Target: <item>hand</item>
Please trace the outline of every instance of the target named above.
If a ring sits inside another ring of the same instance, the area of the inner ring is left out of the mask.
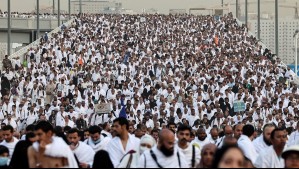
[[[89,164],[81,163],[80,162],[80,167],[83,168],[90,168]]]

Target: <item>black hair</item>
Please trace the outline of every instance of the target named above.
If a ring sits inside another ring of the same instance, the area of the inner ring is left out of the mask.
[[[249,124],[248,124],[244,126],[243,129],[243,135],[245,135],[249,137],[251,137],[254,133],[255,130],[253,126]]]
[[[241,152],[242,152],[244,160],[245,158],[243,151],[239,148],[239,147],[235,145],[230,145],[232,146],[224,146],[216,151],[216,154],[215,152],[213,163],[211,168],[219,168],[219,165],[222,159],[228,150],[229,151],[231,149],[237,149]]]
[[[151,132],[151,135],[153,135],[153,133],[159,133],[159,131],[155,129],[154,128]]]
[[[101,168],[106,168],[111,169],[109,168],[114,168],[114,166],[111,160],[108,152],[104,150],[101,150],[97,152],[94,157],[94,160],[92,168],[96,169]]]
[[[7,125],[3,127],[2,130],[4,131],[8,131],[9,130],[12,134],[14,132],[14,128],[10,125]]]
[[[184,125],[180,125],[177,130],[177,132],[181,131],[185,131],[186,130],[190,131],[190,134],[192,132],[192,128],[190,126]]]
[[[54,131],[56,134],[59,133],[63,132],[63,130],[61,126],[56,126],[54,130]]]
[[[118,125],[124,126],[122,125],[126,125],[126,127],[127,131],[129,128],[129,123],[127,119],[122,117],[120,117],[116,119],[112,122],[114,123],[118,122],[120,124]]]
[[[0,155],[4,155],[2,154],[7,153],[9,154],[9,150],[6,146],[0,145]]]
[[[169,128],[170,125],[174,125],[176,127],[178,126],[173,122],[172,121],[167,124],[167,128]]]
[[[40,121],[35,127],[35,131],[36,131],[40,129],[44,132],[46,133],[50,131],[52,131],[53,133],[54,129],[52,125],[50,125],[52,124],[46,121]]]
[[[271,139],[274,139],[275,133],[279,131],[284,131],[286,129],[282,128],[278,128],[274,129],[271,133]]]
[[[80,132],[77,128],[73,128],[71,129],[66,133],[71,134],[77,133],[79,137],[79,132]]]
[[[29,139],[34,138],[36,135],[32,132],[28,132],[26,135],[26,141],[29,141]]]
[[[91,126],[91,128],[90,126],[88,130],[90,134],[94,134],[98,133],[101,134],[101,130],[102,131],[100,127],[98,126]]]
[[[27,132],[33,132],[35,129],[35,125],[31,124],[27,126],[26,129]]]
[[[72,129],[70,126],[65,126],[64,128],[64,132],[67,133],[68,133],[68,131]]]

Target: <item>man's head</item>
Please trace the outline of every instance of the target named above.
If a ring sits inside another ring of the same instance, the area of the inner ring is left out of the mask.
[[[254,132],[255,131],[253,126],[249,124],[247,126],[246,124],[243,128],[243,135],[244,135],[250,138],[253,136]]]
[[[228,136],[232,136],[233,134],[233,130],[231,126],[228,125],[224,127],[224,133],[226,137]]]
[[[133,134],[135,129],[134,130],[134,125],[130,125],[129,128],[128,132],[131,134]]]
[[[218,129],[216,128],[212,128],[210,132],[211,138],[215,141],[218,139],[219,135]]]
[[[101,137],[101,131],[102,131],[100,127],[98,126],[93,126],[89,127],[89,132],[91,140],[96,143],[96,142],[100,141]]]
[[[298,145],[294,145],[294,146],[289,147],[285,150],[284,151],[282,155],[282,157],[285,161],[285,168],[299,168],[299,147]]]
[[[167,128],[175,133],[176,131],[176,124],[173,122],[169,122],[167,126]]]
[[[114,130],[116,131],[117,135],[117,136],[121,136],[127,134],[128,132],[129,127],[129,123],[127,119],[125,118],[120,117],[120,118],[115,119],[113,122]]]
[[[207,136],[206,132],[204,128],[199,128],[197,132],[197,136],[200,141],[204,141],[205,140]]]
[[[267,124],[264,126],[263,133],[263,139],[265,143],[269,146],[272,145],[271,140],[271,134],[272,132],[275,128],[276,127],[272,124]]]
[[[156,141],[157,143],[159,136],[159,131],[155,129],[151,131],[151,135]]]
[[[285,146],[287,138],[287,135],[284,129],[278,128],[276,129],[274,129],[271,134],[271,142],[274,148],[277,149],[275,148],[283,150]]]
[[[54,129],[52,125],[49,122],[43,121],[39,122],[35,127],[35,133],[38,138],[38,142],[40,143],[43,142],[47,144],[49,144],[54,133]]]
[[[2,130],[3,139],[8,143],[12,142],[13,140],[13,134],[14,130],[12,126],[8,125],[6,126],[5,126],[2,128],[3,132]]]
[[[192,128],[186,125],[181,125],[178,127],[177,136],[179,141],[179,145],[186,145],[189,141],[190,143],[190,140]]]
[[[167,129],[163,129],[159,134],[159,141],[158,146],[157,146],[160,151],[167,157],[169,157],[173,155],[174,153],[175,140],[175,136],[173,132],[171,130]]]
[[[84,140],[88,139],[90,135],[89,130],[87,129],[85,130],[84,131]]]
[[[234,137],[237,139],[239,139],[242,134],[243,134],[243,129],[244,125],[242,124],[238,124],[234,126]]]
[[[70,129],[68,132],[67,136],[68,142],[74,146],[76,146],[79,142],[80,141],[79,130],[75,128],[74,129]]]

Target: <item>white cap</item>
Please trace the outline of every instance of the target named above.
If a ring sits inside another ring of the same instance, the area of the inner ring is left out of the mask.
[[[293,152],[291,153],[295,153],[299,154],[299,145],[293,145],[295,146],[291,146],[287,148],[286,148],[282,154],[282,158],[286,159],[287,155],[287,154]]]

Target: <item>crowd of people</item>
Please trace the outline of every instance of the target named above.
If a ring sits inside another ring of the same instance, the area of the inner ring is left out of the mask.
[[[41,38],[39,45],[31,49],[23,56],[9,60],[8,55],[3,61],[4,70],[1,75],[1,102],[0,113],[2,140],[0,150],[4,155],[0,165],[5,163],[14,168],[18,166],[39,167],[66,167],[97,168],[106,166],[108,168],[133,168],[137,167],[148,168],[162,168],[166,167],[183,168],[261,167],[262,168],[299,167],[299,105],[299,88],[294,82],[294,73],[281,62],[270,50],[262,48],[255,37],[249,36],[245,25],[238,25],[231,13],[221,17],[186,15],[127,15],[81,14],[76,17],[71,25],[48,37]],[[245,109],[237,111],[236,103],[245,103]]]

